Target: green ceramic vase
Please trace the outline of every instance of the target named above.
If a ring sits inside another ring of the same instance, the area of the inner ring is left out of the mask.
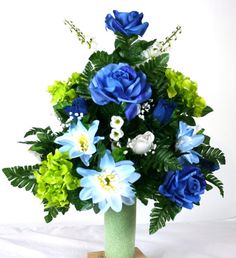
[[[122,211],[118,213],[110,209],[106,212],[104,216],[105,238],[105,254],[106,258],[134,258],[135,246],[136,220],[136,202],[134,205],[130,206],[123,205]]]

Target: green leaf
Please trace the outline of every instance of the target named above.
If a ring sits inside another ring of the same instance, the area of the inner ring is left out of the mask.
[[[47,207],[47,201],[45,200],[43,200],[43,203],[45,207],[44,209],[44,213],[45,212],[49,213],[44,217],[46,223],[50,223],[53,219],[57,217],[59,213],[62,213],[63,215],[69,210],[69,206],[67,207],[59,207],[61,208],[55,207]]]
[[[171,170],[178,170],[182,169],[182,168],[173,152],[171,151],[167,148],[160,148],[160,150],[157,146],[157,149],[155,157],[155,163],[160,170],[163,170],[167,172]]]
[[[112,155],[115,161],[117,162],[123,160],[125,160],[125,156],[124,152],[126,148],[125,147],[121,148],[117,147],[118,148],[113,148],[112,153]]]
[[[113,58],[111,54],[110,56],[107,52],[103,51],[98,51],[94,53],[90,56],[89,60],[92,62],[92,63],[94,67],[95,70],[98,71],[105,66],[109,64],[113,63]]]
[[[204,110],[202,111],[201,115],[202,117],[210,113],[211,112],[213,112],[213,110],[210,106],[206,106]]]
[[[211,173],[209,173],[206,175],[205,176],[206,181],[207,181],[215,186],[219,189],[220,193],[222,196],[223,198],[224,196],[224,192],[223,183],[215,176]]]
[[[3,172],[6,176],[9,181],[11,182],[12,186],[22,188],[24,187],[27,191],[31,191],[30,190],[34,193],[32,194],[36,194],[36,185],[37,185],[35,177],[33,173],[33,172],[39,168],[39,165],[36,165],[32,166],[25,166],[21,167],[19,166],[8,168],[3,168]]]
[[[210,146],[206,145],[202,145],[197,148],[197,152],[204,158],[211,161],[216,162],[216,161],[223,165],[224,163],[225,165],[225,157],[223,152],[218,148],[214,148]]]
[[[151,217],[150,224],[149,233],[152,234],[153,234],[166,225],[166,222],[171,221],[169,220],[174,220],[175,216],[180,212],[182,208],[177,206],[176,204],[168,201],[164,202],[161,202],[157,201],[156,203],[155,201],[154,207],[151,212],[150,217]]]
[[[45,133],[43,134],[50,132],[51,132],[51,128],[49,127],[44,128],[46,129],[35,127],[33,127],[33,128],[26,132],[26,134],[24,136],[25,139],[27,136],[36,135],[38,133]]]
[[[140,66],[139,68],[148,76],[149,80],[152,84],[156,84],[161,76],[163,79],[165,76],[165,72],[169,58],[169,54],[167,53],[162,54],[162,55],[155,57],[141,65]]]

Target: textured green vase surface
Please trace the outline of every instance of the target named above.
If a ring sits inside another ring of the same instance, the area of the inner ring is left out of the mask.
[[[123,205],[122,211],[118,213],[110,209],[106,212],[104,216],[105,238],[105,252],[106,258],[134,258],[135,244],[136,222],[136,203],[135,205],[129,206]]]

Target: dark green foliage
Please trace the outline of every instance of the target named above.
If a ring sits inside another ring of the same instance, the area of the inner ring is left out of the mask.
[[[138,40],[138,36],[125,37],[124,35],[118,34],[115,43],[115,50],[113,53],[113,55],[117,61],[122,62],[128,63],[130,65],[136,65],[144,61],[146,59],[145,58],[142,54],[142,52],[146,50],[154,44],[156,40],[148,41],[142,40]]]
[[[211,173],[209,173],[205,175],[206,181],[207,181],[215,186],[219,189],[220,193],[222,196],[223,197],[224,197],[224,193],[223,184],[218,178]]]
[[[36,194],[36,189],[37,185],[36,183],[36,179],[33,173],[33,172],[39,168],[39,165],[35,165],[33,166],[25,166],[21,167],[19,166],[8,168],[3,168],[3,172],[6,176],[9,181],[10,181],[12,186],[21,188],[25,188],[25,190],[30,191],[30,190],[34,193],[32,194]]]
[[[156,154],[156,158],[155,162],[158,169],[163,170],[167,172],[173,170],[179,170],[182,168],[177,159],[174,153],[168,148],[158,148],[158,145],[157,147]]]
[[[68,191],[68,199],[71,204],[77,209],[75,210],[81,211],[88,210],[93,208],[93,205],[92,200],[84,201],[80,200],[79,196],[79,192],[81,192],[77,189],[73,191]]]
[[[202,157],[206,159],[214,162],[218,162],[223,165],[224,163],[225,165],[225,157],[223,152],[218,148],[214,148],[210,146],[206,145],[202,145],[197,148],[197,152],[202,155]]]
[[[111,54],[110,56],[107,52],[103,51],[98,51],[94,53],[90,56],[90,58],[89,59],[93,65],[94,69],[97,71],[98,71],[105,66],[109,64],[113,63],[113,58]]]
[[[50,208],[45,208],[44,211],[48,213],[44,218],[46,223],[50,223],[54,218],[56,218],[59,213],[62,213],[63,215],[68,211],[69,207],[65,208],[49,207]],[[46,202],[43,203],[46,205]]]
[[[44,129],[42,128],[33,128],[26,133],[25,136],[25,137],[35,135],[37,138],[38,139],[33,141],[29,141],[19,142],[21,143],[28,144],[32,145],[29,150],[38,153],[42,159],[46,159],[46,156],[51,152],[55,153],[54,152],[57,146],[56,142],[55,144],[54,142],[56,138],[61,134],[59,133],[53,133],[50,127],[48,127]]]
[[[213,112],[213,110],[210,106],[206,106],[204,110],[203,110],[201,115],[202,117],[210,113],[211,112]]]
[[[154,85],[156,85],[159,79],[164,76],[165,70],[166,69],[169,58],[169,54],[167,53],[162,54],[162,55],[155,57],[141,65],[139,68],[148,76],[148,80]]]
[[[151,218],[150,223],[149,233],[152,234],[153,234],[160,229],[166,225],[166,221],[167,222],[174,219],[179,212],[180,212],[182,208],[178,206],[174,203],[162,197],[159,197],[155,203],[150,215]]]

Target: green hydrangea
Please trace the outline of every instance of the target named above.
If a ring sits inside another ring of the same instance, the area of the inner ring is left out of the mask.
[[[47,160],[43,161],[38,171],[34,172],[38,186],[36,195],[39,199],[43,200],[47,200],[47,207],[64,207],[70,204],[67,198],[68,194],[67,190],[74,190],[80,186],[80,180],[77,178],[71,175],[71,171],[73,166],[72,162],[68,161],[68,153],[61,153],[56,149],[54,156],[51,152],[47,156]]]
[[[165,74],[169,81],[167,91],[169,99],[170,98],[177,96],[181,98],[183,103],[189,108],[193,108],[193,116],[197,117],[201,116],[203,111],[206,107],[206,103],[204,99],[205,98],[200,97],[197,92],[198,87],[197,83],[193,81],[188,77],[186,77],[181,73],[177,71],[177,72],[171,69],[166,69],[166,73]]]
[[[73,86],[78,83],[78,82],[80,75],[79,73],[73,73],[67,82],[63,81],[55,81],[54,84],[49,86],[48,88],[48,92],[52,95],[52,100],[50,101],[54,104],[56,104],[60,102],[64,102],[68,104],[72,103],[72,102],[77,96],[75,89],[71,87]]]

